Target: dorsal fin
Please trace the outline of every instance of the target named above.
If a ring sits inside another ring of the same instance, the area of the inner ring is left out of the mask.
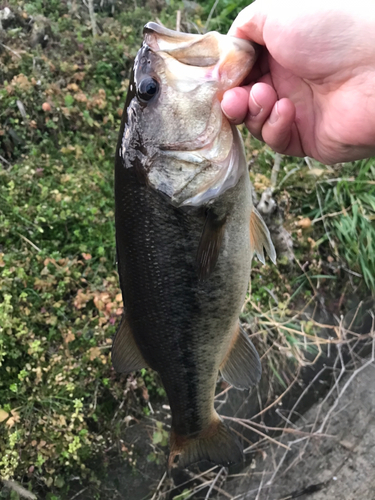
[[[126,314],[124,314],[118,329],[116,333],[112,348],[112,364],[116,371],[122,373],[128,373],[148,366],[135,342],[133,335],[127,320]]]
[[[261,377],[262,368],[259,356],[253,344],[245,331],[239,323],[228,351],[221,364],[220,371],[225,380],[238,389],[247,389],[257,384]]]
[[[199,244],[196,258],[198,270],[198,275],[200,280],[207,279],[214,269],[218,258],[225,230],[226,217],[220,218],[210,209],[207,214],[205,223]]]
[[[265,265],[264,249],[266,250],[272,262],[276,265],[276,252],[271,238],[270,233],[266,225],[261,216],[255,207],[253,207],[250,217],[250,241],[251,259],[255,253],[260,261]]]

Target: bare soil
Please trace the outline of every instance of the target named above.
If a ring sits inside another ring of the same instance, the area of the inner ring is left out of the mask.
[[[341,380],[337,379],[330,396],[317,403],[294,424],[289,427],[294,431],[286,434],[279,440],[283,444],[289,446],[290,451],[273,443],[255,459],[255,465],[249,466],[242,479],[227,484],[226,490],[235,500],[291,500],[297,498],[301,500],[375,500],[375,365],[374,360],[369,359],[353,371],[344,375]],[[219,496],[223,499],[229,497]]]

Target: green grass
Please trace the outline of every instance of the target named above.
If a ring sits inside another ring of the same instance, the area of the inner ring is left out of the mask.
[[[292,210],[294,216],[300,214],[311,219],[312,225],[310,236],[314,238],[316,247],[323,256],[333,258],[336,262],[336,270],[348,278],[348,271],[356,284],[360,282],[357,278],[361,278],[367,286],[370,293],[375,289],[375,158],[338,165],[333,168],[326,167],[310,160],[310,169],[302,159],[296,164],[291,164],[284,167],[285,182],[281,181],[280,190],[286,190],[296,203]],[[292,175],[288,175],[289,171],[295,171]]]
[[[348,268],[362,275],[369,289],[375,290],[375,161],[371,159],[347,165],[343,167],[339,178],[334,178],[318,181],[316,188],[317,194],[321,199],[321,205],[310,213],[313,218],[324,218],[326,234],[321,241],[323,242],[327,240]]]

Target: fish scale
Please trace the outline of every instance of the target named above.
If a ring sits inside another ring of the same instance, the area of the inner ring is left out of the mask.
[[[112,347],[112,361],[117,371],[127,372],[148,366],[159,373],[169,401],[172,417],[169,466],[185,466],[203,459],[225,465],[242,459],[242,449],[237,439],[221,420],[213,406],[217,378],[220,369],[224,378],[237,387],[246,388],[258,382],[261,370],[259,358],[249,339],[239,327],[238,319],[247,289],[253,252],[263,253],[263,246],[270,248],[269,233],[253,209],[249,177],[242,142],[236,127],[229,125],[225,118],[214,119],[219,109],[217,98],[222,80],[212,81],[212,76],[221,73],[214,67],[204,68],[205,52],[210,49],[208,61],[218,60],[217,64],[227,65],[227,59],[221,60],[220,51],[227,52],[227,44],[219,50],[214,45],[223,35],[184,36],[150,23],[145,30],[145,42],[136,59],[127,97],[118,144],[115,169],[116,237],[119,275],[124,304],[124,314]],[[188,86],[184,88],[184,79],[175,84],[168,64],[181,64],[161,48],[163,35],[166,39],[177,38],[179,57],[187,61],[193,44],[194,63],[198,62],[200,50],[199,43],[203,43],[202,62],[197,71],[188,65],[185,75]],[[202,122],[205,118],[214,142],[202,144]],[[241,55],[251,53],[252,46],[227,40]],[[163,151],[170,143],[174,148],[187,135],[190,140],[170,156]],[[186,155],[186,144],[194,147],[194,129],[197,135],[197,149]],[[175,130],[190,117],[189,131]],[[140,95],[140,88],[150,89],[150,95]],[[205,103],[201,115],[194,106]],[[157,48],[151,34],[160,37]],[[191,76],[196,72],[197,85]],[[190,181],[195,168],[194,182]]]
[[[116,188],[120,186],[121,211],[116,210],[116,225],[119,235],[117,242],[121,286],[124,294],[124,302],[132,331],[136,332],[135,339],[148,365],[159,373],[168,396],[176,431],[186,435],[203,429],[201,422],[212,409],[215,386],[211,380],[201,398],[199,381],[207,372],[215,382],[219,364],[209,357],[204,347],[220,340],[218,323],[227,322],[228,326],[236,322],[246,292],[250,269],[250,259],[243,259],[239,267],[238,252],[249,255],[249,237],[245,230],[240,238],[228,241],[227,252],[232,260],[221,258],[210,280],[199,282],[194,259],[206,218],[196,209],[186,209],[182,211],[172,206],[158,194],[139,184],[133,170],[121,168],[121,179],[116,173]],[[246,210],[240,210],[247,228]],[[152,263],[150,267],[146,257],[151,254]],[[232,278],[227,277],[228,268],[231,272]],[[232,198],[233,194],[229,192],[226,196]],[[230,235],[231,229],[230,223],[227,229]],[[199,408],[198,401],[205,404]],[[165,353],[174,353],[172,358]],[[221,274],[224,266],[226,274]]]

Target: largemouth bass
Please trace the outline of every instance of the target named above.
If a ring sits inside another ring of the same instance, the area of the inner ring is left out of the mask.
[[[261,375],[261,364],[255,348],[239,324],[238,317],[245,298],[250,274],[251,260],[254,253],[264,262],[263,248],[275,261],[275,251],[267,228],[252,204],[251,189],[241,137],[235,126],[231,126],[221,111],[220,100],[225,91],[241,83],[255,61],[256,51],[250,42],[218,34],[194,35],[170,31],[152,22],[144,28],[144,42],[136,57],[128,91],[116,155],[115,184],[118,267],[125,311],[113,343],[112,358],[115,369],[120,372],[129,372],[149,366],[159,373],[167,394],[172,414],[169,466],[185,466],[204,459],[217,464],[227,465],[242,460],[242,447],[234,435],[221,420],[214,408],[214,395],[219,369],[224,379],[237,388],[244,389],[257,384]]]

